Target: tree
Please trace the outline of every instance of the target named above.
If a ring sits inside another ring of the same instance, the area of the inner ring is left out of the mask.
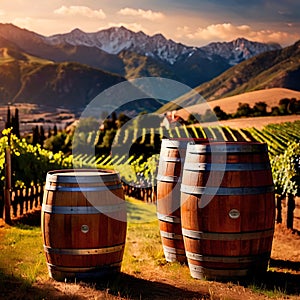
[[[285,98],[284,98],[279,101],[279,107],[280,113],[281,115],[285,115],[290,114],[289,108],[290,100],[291,99]]]
[[[292,98],[290,101],[289,109],[293,115],[294,114],[300,113],[300,100],[296,100],[296,98]]]
[[[248,103],[239,103],[238,106],[237,110],[234,116],[235,117],[248,117],[252,115],[253,111],[253,110]]]
[[[42,147],[45,139],[46,139],[44,130],[43,126],[40,126],[39,139],[39,143]]]
[[[220,106],[215,106],[217,107],[213,107],[215,108],[213,109],[216,116],[218,120],[227,120],[228,118],[228,114],[221,109]]]
[[[13,115],[11,120],[12,128],[12,133],[14,133],[19,139],[20,137],[19,120],[19,112],[18,108],[15,108],[15,112],[14,117]]]
[[[6,130],[7,129],[11,128],[11,115],[10,106],[8,106],[7,109],[7,117],[5,125]]]
[[[216,121],[216,116],[214,112],[211,110],[209,109],[208,108],[203,116],[202,114],[201,121],[206,122],[212,122]]]
[[[40,140],[39,131],[39,129],[37,125],[36,126],[32,128],[33,133],[32,134],[32,142],[30,142],[34,145],[38,144]]]
[[[255,116],[266,116],[267,114],[267,104],[265,102],[259,101],[261,102],[256,102],[253,108],[254,113],[252,114]]]
[[[126,115],[124,113],[120,113],[116,122],[117,122],[117,127],[120,128],[127,122],[131,120],[131,118],[130,118]]]
[[[55,124],[53,128],[53,134],[55,137],[58,133],[58,130],[56,124]]]
[[[280,111],[278,106],[275,106],[271,108],[271,115],[274,116],[279,116],[280,115]]]

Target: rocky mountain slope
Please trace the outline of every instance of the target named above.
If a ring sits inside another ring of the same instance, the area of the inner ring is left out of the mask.
[[[275,44],[263,44],[241,39],[226,43],[212,43],[204,47],[189,47],[166,38],[160,34],[149,36],[141,32],[133,32],[123,27],[117,28],[115,27],[92,33],[86,33],[78,29],[65,34],[59,34],[48,37],[17,27],[11,24],[0,24],[0,36],[13,43],[29,54],[57,62],[74,61],[107,71],[116,73],[128,79],[144,76],[159,76],[177,80],[193,87],[210,80],[219,75],[235,64],[263,52],[281,48]]]

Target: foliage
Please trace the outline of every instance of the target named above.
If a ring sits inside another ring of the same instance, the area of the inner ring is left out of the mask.
[[[12,170],[12,186],[29,186],[33,184],[41,184],[45,181],[47,172],[54,169],[68,168],[72,167],[72,157],[70,156],[66,157],[61,151],[56,153],[43,149],[40,144],[34,145],[27,143],[25,139],[19,139],[13,134],[11,134],[11,129],[6,129],[2,132],[3,136],[0,140],[0,173],[1,179],[0,184],[0,188],[3,188],[5,173],[4,167],[5,163],[5,148],[9,147],[11,152]]]
[[[299,142],[291,142],[284,153],[279,155],[275,157],[271,160],[272,171],[275,188],[277,194],[284,194],[282,195],[290,194],[294,195],[299,194],[300,189],[300,169],[299,165],[300,153],[300,146]]]

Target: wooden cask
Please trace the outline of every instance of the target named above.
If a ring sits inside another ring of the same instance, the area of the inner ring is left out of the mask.
[[[180,204],[180,188],[183,164],[184,162],[187,144],[191,142],[196,143],[207,141],[206,139],[176,138],[172,139],[162,139],[157,178],[157,215],[159,222],[160,233],[165,257],[167,261],[172,262],[176,261],[181,262],[186,262],[186,259],[182,234],[181,227]]]
[[[60,170],[48,172],[45,186],[41,218],[44,249],[50,277],[60,281],[71,278],[92,278],[106,275],[120,271],[124,250],[126,235],[126,207],[120,179],[118,173],[105,170],[76,170]]]
[[[274,187],[266,144],[237,142],[229,143],[215,143],[203,145],[188,145],[183,172],[181,190],[181,217],[183,238],[191,276],[200,279],[219,279],[238,278],[266,271],[271,251],[274,231],[275,213],[275,204]]]

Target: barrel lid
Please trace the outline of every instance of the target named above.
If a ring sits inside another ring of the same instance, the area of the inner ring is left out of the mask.
[[[120,180],[119,173],[111,170],[93,169],[64,169],[60,170],[55,170],[47,172],[47,181],[53,182],[70,183],[90,183],[105,182],[109,182],[113,181]]]

